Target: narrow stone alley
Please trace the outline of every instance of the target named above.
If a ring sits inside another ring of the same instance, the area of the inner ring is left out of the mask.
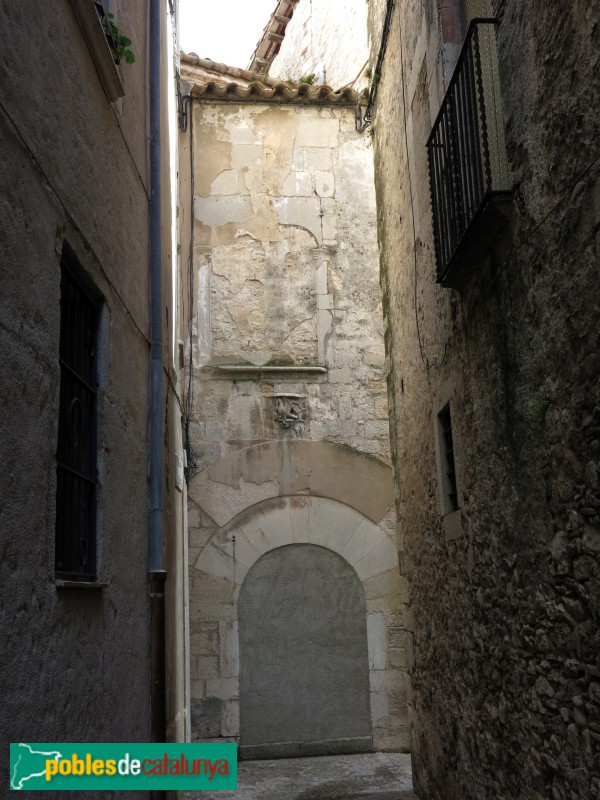
[[[63,790],[92,800],[434,800],[600,800],[600,48],[600,0],[228,0],[0,0],[0,580],[0,693],[2,704],[0,771],[5,789],[54,800]]]
[[[241,762],[238,766],[238,791],[198,792],[187,792],[184,800],[278,800],[419,800],[412,790],[412,780],[410,755],[397,753],[368,753],[351,755],[252,761]]]

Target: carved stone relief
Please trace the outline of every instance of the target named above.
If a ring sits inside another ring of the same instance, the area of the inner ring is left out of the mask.
[[[305,436],[307,432],[308,408],[307,399],[305,395],[287,393],[273,394],[273,421],[278,424],[280,428],[287,431],[291,431],[298,436]]]

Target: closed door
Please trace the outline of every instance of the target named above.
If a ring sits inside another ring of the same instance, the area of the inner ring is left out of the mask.
[[[259,559],[250,570],[241,589],[238,608],[240,647],[240,708],[241,756],[245,758],[363,751],[372,749],[365,600],[361,583],[352,567],[339,555],[323,547],[307,544],[293,544],[272,550]]]

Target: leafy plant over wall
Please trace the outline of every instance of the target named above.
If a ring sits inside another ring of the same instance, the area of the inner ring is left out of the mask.
[[[297,85],[303,83],[314,85],[316,80],[316,75],[313,73],[311,73],[300,77],[298,79],[288,76],[287,78],[287,82],[293,85]]]
[[[130,48],[132,40],[120,33],[119,29],[114,21],[114,14],[108,12],[102,19],[102,25],[106,35],[111,37],[115,45],[114,60],[118,65],[123,58],[127,64],[133,64],[135,61],[135,55]]]

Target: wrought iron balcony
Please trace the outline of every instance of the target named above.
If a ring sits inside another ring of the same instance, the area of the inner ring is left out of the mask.
[[[496,49],[495,19],[477,18],[472,21],[444,99],[427,143],[438,283],[460,289],[470,271],[489,251],[489,247],[507,221],[510,198]]]

